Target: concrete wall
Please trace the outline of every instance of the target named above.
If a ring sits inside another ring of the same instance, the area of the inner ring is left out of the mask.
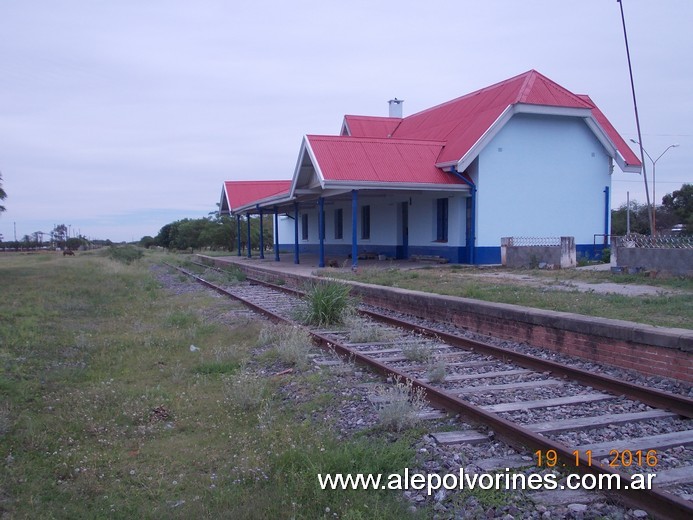
[[[693,276],[693,249],[657,248],[623,247],[616,247],[616,265],[623,268],[642,268],[646,270],[665,271],[676,275],[689,276]]]
[[[351,282],[353,293],[366,303],[417,316],[435,316],[436,320],[483,334],[529,344],[576,357],[618,367],[635,370],[641,373],[677,379],[693,384],[693,330],[665,328],[624,321],[530,308],[507,304],[499,304],[470,299]],[[281,280],[288,286],[302,288],[307,278],[298,274],[277,272],[239,263],[238,267],[250,275],[271,281]],[[214,265],[223,264],[225,260],[197,255],[203,260]]]
[[[547,268],[571,268],[576,266],[577,262],[575,242],[573,237],[560,237],[560,245],[514,245],[513,237],[505,237],[501,239],[501,255],[502,265],[513,268],[533,268],[540,267],[545,263]],[[537,239],[538,242],[543,239]]]

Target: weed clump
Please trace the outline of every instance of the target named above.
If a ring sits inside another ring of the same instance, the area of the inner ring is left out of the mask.
[[[278,358],[281,362],[289,364],[298,368],[305,368],[308,364],[310,350],[312,345],[312,341],[307,331],[300,327],[295,326],[275,325],[270,325],[261,330],[258,341],[259,346],[272,346]]]
[[[317,282],[308,287],[307,291],[307,295],[304,301],[305,305],[297,311],[297,316],[298,320],[304,323],[316,326],[324,326],[340,324],[344,321],[346,314],[353,306],[353,301],[350,295],[351,288],[345,284],[337,282]]]
[[[408,344],[403,346],[402,351],[403,356],[409,361],[418,362],[427,362],[431,359],[432,355],[432,351],[429,347],[422,343],[416,343]]]
[[[349,342],[356,343],[382,342],[391,340],[394,336],[392,331],[382,326],[371,321],[360,318],[354,313],[346,313],[343,322],[349,334]]]
[[[202,276],[206,280],[213,283],[230,283],[232,284],[242,282],[246,280],[246,275],[241,270],[234,266],[223,269],[218,269],[210,268],[206,269]]]
[[[259,408],[263,401],[267,390],[267,386],[265,381],[255,374],[244,371],[238,374],[234,377],[225,377],[223,380],[223,391],[226,401],[234,406],[244,410],[251,410]]]
[[[446,365],[444,359],[437,357],[429,362],[426,373],[428,380],[432,383],[442,383],[445,379],[447,374],[446,369]]]
[[[418,387],[413,387],[413,382],[408,379],[403,381],[399,376],[392,385],[376,387],[375,398],[380,425],[383,429],[398,432],[413,427],[420,422],[420,414],[426,406],[425,390]]]
[[[144,254],[141,249],[130,245],[123,246],[110,246],[107,250],[106,254],[110,259],[129,265],[142,258]]]

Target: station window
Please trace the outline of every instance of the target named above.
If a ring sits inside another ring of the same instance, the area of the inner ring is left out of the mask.
[[[343,239],[343,209],[339,208],[334,210],[334,239]]]
[[[438,198],[436,206],[436,241],[441,242],[448,242],[448,198]]]
[[[366,240],[370,239],[370,232],[371,228],[370,223],[370,205],[366,206],[362,206],[361,211],[361,238]]]
[[[301,223],[302,235],[302,240],[308,240],[308,214],[304,213],[301,217],[302,217]]]

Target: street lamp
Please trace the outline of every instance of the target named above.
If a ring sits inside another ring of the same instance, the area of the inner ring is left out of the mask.
[[[647,156],[653,164],[652,177],[652,217],[653,225],[652,234],[656,236],[656,197],[655,193],[656,185],[656,163],[669,149],[674,148],[679,146],[679,144],[672,144],[667,147],[654,161],[647,151],[642,147],[643,151]],[[630,139],[630,141],[636,144],[640,145],[640,143],[634,139]]]

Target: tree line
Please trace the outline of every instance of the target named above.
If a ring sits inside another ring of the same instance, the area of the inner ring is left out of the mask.
[[[183,219],[167,224],[161,228],[156,237],[146,236],[141,239],[140,244],[144,247],[158,246],[170,250],[226,250],[231,251],[237,248],[239,239],[237,222],[235,218],[213,214],[211,216],[195,219]],[[241,218],[241,226],[240,241],[242,249],[246,249],[248,242],[247,226],[250,221],[250,244],[252,249],[260,250],[260,220],[258,216],[250,216]],[[273,228],[272,219],[266,216],[263,220],[263,240],[265,248],[271,248],[273,244]]]
[[[655,207],[656,219],[656,228],[657,234],[674,234],[693,235],[693,184],[683,184],[680,189],[664,196],[661,204]],[[650,235],[649,209],[646,204],[641,204],[636,201],[630,201],[630,232],[645,235]],[[623,204],[618,208],[612,211],[612,235],[624,236],[627,232],[628,204]]]

